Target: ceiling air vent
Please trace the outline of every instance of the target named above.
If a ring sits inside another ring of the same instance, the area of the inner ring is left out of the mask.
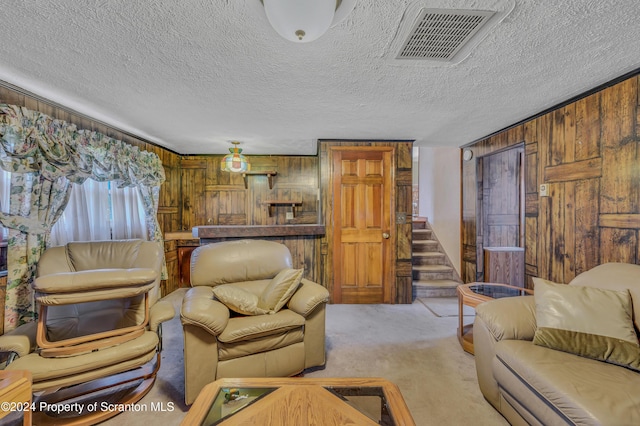
[[[480,29],[493,15],[493,11],[459,10],[431,9],[422,9],[411,32],[400,50],[397,59],[422,59],[444,61],[450,61],[456,54]]]

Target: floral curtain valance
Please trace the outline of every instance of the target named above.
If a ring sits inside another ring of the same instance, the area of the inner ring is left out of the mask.
[[[10,172],[21,173],[40,172],[44,178],[52,181],[63,175],[73,183],[82,183],[88,178],[101,181],[116,181],[119,186],[137,186],[158,187],[166,180],[161,161],[156,154],[139,150],[139,148],[97,132],[85,130],[77,130],[76,126],[53,118],[45,114],[14,105],[0,104],[0,167]]]
[[[0,223],[9,229],[8,273],[4,322],[5,332],[36,317],[34,298],[30,284],[34,279],[37,264],[48,243],[50,229],[57,221],[68,202],[72,183],[80,184],[89,178],[99,181],[115,181],[118,186],[136,186],[143,200],[147,225],[148,239],[162,243],[162,236],[157,218],[160,185],[165,181],[164,169],[158,156],[100,133],[86,130],[77,130],[76,126],[50,117],[43,113],[12,105],[0,104],[0,167],[11,173],[11,193],[8,213],[0,211]],[[166,271],[163,267],[162,279],[166,279]]]

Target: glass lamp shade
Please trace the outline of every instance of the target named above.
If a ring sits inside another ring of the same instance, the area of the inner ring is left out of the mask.
[[[246,157],[241,153],[242,149],[235,147],[229,148],[230,154],[225,155],[221,162],[221,171],[234,172],[239,173],[248,171],[250,169],[250,165]]]
[[[336,0],[263,0],[266,15],[271,25],[283,38],[296,42],[310,42],[322,36],[328,29],[332,23],[336,9]]]

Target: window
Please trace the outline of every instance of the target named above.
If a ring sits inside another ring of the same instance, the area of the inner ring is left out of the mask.
[[[81,185],[73,185],[69,202],[60,218],[52,228],[50,246],[62,245],[72,241],[92,241],[137,238],[146,239],[146,221],[142,204],[136,188],[119,188],[112,182],[99,182],[88,179]]]

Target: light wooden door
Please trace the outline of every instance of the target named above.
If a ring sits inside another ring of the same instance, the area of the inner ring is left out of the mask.
[[[333,179],[333,260],[334,264],[333,297],[334,303],[392,303],[394,280],[394,260],[393,243],[395,236],[393,221],[393,152],[392,148],[356,147],[332,149]]]

